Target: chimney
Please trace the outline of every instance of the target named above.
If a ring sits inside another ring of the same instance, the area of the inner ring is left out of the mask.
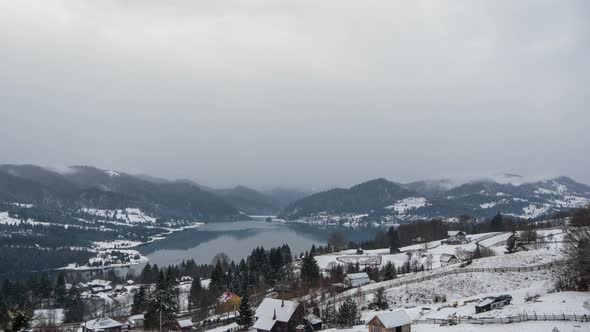
[[[284,307],[284,299],[282,299],[281,307]]]
[[[276,320],[276,309],[274,309],[273,318],[273,320]]]

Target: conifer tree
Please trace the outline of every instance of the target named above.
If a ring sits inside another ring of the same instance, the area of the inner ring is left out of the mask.
[[[160,313],[162,320],[162,326],[167,329],[175,329],[176,325],[176,319],[175,314],[178,310],[177,297],[177,289],[174,284],[174,281],[171,275],[166,277],[161,269],[155,291],[151,295],[147,304],[147,311],[145,315],[145,326],[149,329],[155,329],[159,327],[160,321]]]
[[[506,245],[507,254],[508,253],[513,253],[517,251],[517,242],[519,239],[518,235],[515,229],[514,231],[513,229],[512,233],[507,240]]]
[[[67,296],[67,292],[66,287],[65,278],[63,273],[59,273],[59,274],[56,281],[54,292],[55,301],[58,306],[64,306]]]
[[[320,272],[318,264],[315,258],[310,254],[306,254],[302,260],[301,275],[302,279],[306,282],[313,283],[320,279]]]
[[[352,298],[348,297],[343,302],[340,306],[338,312],[338,316],[337,321],[339,325],[344,326],[350,326],[354,325],[354,323],[360,319],[360,310],[359,312],[356,302]]]
[[[30,318],[24,311],[20,310],[14,314],[14,315],[12,319],[11,326],[12,331],[20,331],[28,329],[30,325]]]
[[[242,328],[246,329],[253,325],[253,313],[251,308],[249,304],[249,301],[247,296],[243,296],[241,299],[239,309],[239,315],[236,320],[236,321]]]
[[[133,314],[140,314],[144,312],[146,310],[147,294],[146,290],[144,286],[140,286],[140,287],[133,297],[133,300],[131,312]]]
[[[192,281],[189,296],[189,308],[195,308],[199,306],[201,302],[202,290],[203,292],[202,285],[200,279],[201,278],[195,277]]]
[[[382,310],[386,309],[388,308],[387,297],[386,298],[385,288],[381,287],[376,290],[375,295],[373,301],[373,305]]]
[[[76,287],[72,287],[68,293],[66,299],[64,307],[65,311],[65,319],[64,317],[65,322],[70,323],[79,322],[83,320],[84,316],[84,303],[81,298],[81,294],[80,290]]]
[[[396,277],[396,270],[395,266],[392,261],[389,261],[383,268],[382,274],[382,278],[384,281],[389,280],[395,279]]]
[[[490,225],[490,230],[493,232],[501,232],[505,231],[505,225],[504,227],[503,217],[501,213],[499,211],[496,216],[491,220]]]

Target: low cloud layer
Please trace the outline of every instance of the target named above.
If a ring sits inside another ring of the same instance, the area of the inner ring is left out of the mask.
[[[590,184],[589,130],[590,22],[587,18],[590,8],[587,1],[314,1],[310,0],[198,1],[0,1],[0,158],[0,162],[50,165],[87,164],[172,178],[187,177],[209,185],[297,186],[311,188],[348,185],[380,176],[399,181],[445,177],[468,178],[508,171],[533,177],[565,174]]]

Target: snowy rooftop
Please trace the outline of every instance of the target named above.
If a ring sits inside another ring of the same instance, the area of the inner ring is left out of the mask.
[[[360,272],[362,273],[355,273],[347,274],[348,279],[350,280],[367,279],[369,278],[368,274],[364,272]]]
[[[403,326],[411,323],[411,320],[407,313],[403,309],[399,309],[394,311],[382,313],[375,316],[387,329],[400,326]]]
[[[184,319],[182,320],[178,320],[177,322],[179,327],[182,328],[186,328],[194,326],[193,325],[193,321],[192,323],[191,319]]]
[[[458,235],[460,234],[464,235],[465,234],[461,231],[448,231],[447,234],[449,237],[453,237]]]
[[[231,324],[218,327],[208,330],[204,331],[207,332],[224,332],[232,329],[236,329],[240,327],[239,326],[236,322],[232,323]]]
[[[288,322],[295,312],[299,305],[299,302],[289,301],[284,301],[275,299],[265,298],[256,310],[255,315],[258,318],[254,325],[254,329],[271,330],[276,321]],[[272,318],[276,315],[276,319]]]
[[[118,327],[124,325],[119,322],[107,317],[100,317],[102,318],[95,319],[81,324],[81,326],[85,326],[86,328],[87,329],[97,331],[95,330],[100,330]]]

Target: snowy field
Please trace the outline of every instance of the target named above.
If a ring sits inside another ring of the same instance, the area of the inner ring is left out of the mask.
[[[562,233],[561,229],[551,229],[549,230],[539,230],[538,235],[546,237],[551,236],[552,241],[539,245],[539,249],[514,254],[516,259],[507,260],[501,257],[504,253],[505,242],[511,234],[510,232],[500,233],[487,233],[468,235],[470,242],[466,244],[454,245],[441,244],[440,240],[427,243],[408,246],[400,248],[401,253],[389,254],[389,249],[366,250],[360,255],[353,249],[330,254],[320,255],[315,257],[320,269],[327,270],[337,264],[343,265],[354,264],[358,261],[361,266],[367,265],[382,267],[391,262],[399,267],[409,260],[415,260],[426,267],[431,259],[433,269],[446,267],[439,261],[442,254],[458,255],[463,251],[475,251],[477,241],[483,246],[492,248],[497,256],[473,261],[472,267],[512,267],[538,265],[561,259],[561,254],[559,250]]]

